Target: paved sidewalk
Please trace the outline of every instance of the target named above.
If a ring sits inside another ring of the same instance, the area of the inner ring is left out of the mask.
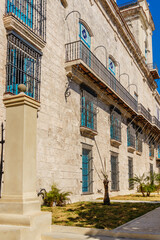
[[[100,229],[86,228],[61,226],[55,225],[52,226],[52,232],[51,234],[47,234],[41,239],[44,240],[78,240],[87,240],[85,239],[92,240],[126,240],[136,240],[148,240],[146,239],[160,240],[160,207],[146,214],[127,223],[111,231]]]

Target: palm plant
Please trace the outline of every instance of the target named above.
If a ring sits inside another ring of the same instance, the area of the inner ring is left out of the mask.
[[[130,181],[132,184],[135,183],[137,184],[138,190],[139,191],[141,192],[143,197],[145,197],[145,185],[147,180],[147,176],[146,178],[145,174],[142,174],[142,176],[139,176],[135,175],[132,179],[131,177]]]

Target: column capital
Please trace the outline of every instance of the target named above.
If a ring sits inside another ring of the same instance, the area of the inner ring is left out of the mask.
[[[27,105],[38,110],[40,107],[40,102],[28,96],[24,93],[23,92],[17,95],[4,95],[3,101],[6,108],[10,107],[23,105]]]

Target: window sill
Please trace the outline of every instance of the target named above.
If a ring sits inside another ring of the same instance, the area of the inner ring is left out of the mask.
[[[4,26],[7,30],[12,31],[14,31],[24,39],[26,40],[40,50],[42,50],[45,46],[45,41],[31,30],[29,27],[12,15],[5,15],[3,18]]]
[[[80,131],[82,136],[89,137],[90,138],[94,138],[94,135],[95,137],[98,133],[98,132],[94,130],[84,126],[80,126]]]
[[[114,139],[110,139],[111,146],[118,147],[122,144],[120,141]]]
[[[135,152],[133,151],[137,150],[133,147],[129,146],[128,148],[128,152],[133,153]]]
[[[142,152],[136,151],[136,154],[140,156],[142,155]]]
[[[93,192],[89,193],[91,192],[88,192],[80,194],[83,195],[93,195],[94,193]]]

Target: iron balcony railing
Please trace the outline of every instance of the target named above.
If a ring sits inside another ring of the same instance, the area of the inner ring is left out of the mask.
[[[6,0],[6,8],[5,12],[6,16],[8,15],[12,15],[24,24],[25,24],[25,26],[31,30],[36,34],[41,37],[45,42],[46,40],[46,8],[47,0]]]
[[[110,130],[111,138],[111,139],[121,142],[121,126],[117,126],[117,124],[111,124]]]
[[[90,50],[83,42],[79,40],[79,41],[74,42],[66,44],[66,62],[70,62],[76,60],[80,60],[80,59],[97,75],[115,92],[116,92],[118,96],[122,98],[131,108],[137,112],[137,102],[135,98],[129,93],[113,75],[99,60]]]
[[[121,9],[132,6],[136,5],[138,2],[138,0],[131,0],[133,1],[129,1],[125,3],[121,4],[120,4],[117,6]]]
[[[160,130],[160,123],[158,119],[154,116],[152,118],[152,123],[155,124]]]
[[[147,110],[146,109],[142,104],[138,104],[138,113],[141,113],[146,119],[152,123],[152,117],[149,111]]]
[[[158,69],[157,64],[153,63],[149,63],[151,64],[147,64],[148,68],[150,71],[153,70],[157,70],[158,73]]]

